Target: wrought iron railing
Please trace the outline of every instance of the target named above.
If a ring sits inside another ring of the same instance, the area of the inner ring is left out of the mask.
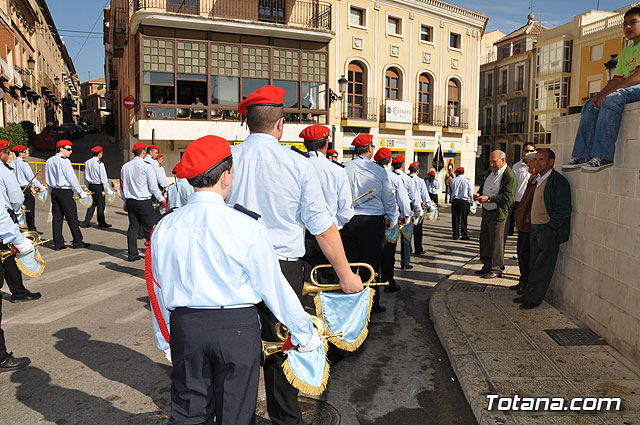
[[[438,126],[442,125],[442,106],[434,106],[422,104],[419,104],[414,106],[414,125],[431,125]]]
[[[342,116],[343,119],[360,119],[373,121],[377,120],[377,102],[376,98],[368,98],[346,94],[347,99],[343,101]]]
[[[445,119],[442,125],[451,128],[468,128],[468,111],[465,109],[456,108],[454,109],[450,107],[444,107],[443,111]]]

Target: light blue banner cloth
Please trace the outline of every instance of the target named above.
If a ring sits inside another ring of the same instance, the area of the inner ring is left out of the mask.
[[[364,341],[368,333],[368,325],[369,317],[374,291],[371,287],[366,287],[363,291],[353,294],[345,294],[341,292],[329,292],[323,291],[318,293],[316,297],[316,313],[323,319],[327,326],[330,334],[335,334],[342,333],[342,336],[329,338],[329,341],[339,348],[349,351],[355,351]]]
[[[329,365],[326,359],[326,353],[327,345],[324,343],[314,350],[309,352],[301,352],[295,349],[287,351],[287,358],[283,365],[283,370],[289,382],[296,388],[302,392],[313,395],[318,395],[322,393],[326,387],[329,374]]]

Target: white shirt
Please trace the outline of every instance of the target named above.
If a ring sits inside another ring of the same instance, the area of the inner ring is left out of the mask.
[[[149,154],[147,154],[144,159],[144,161],[150,164],[154,167],[155,174],[157,181],[158,185],[163,188],[167,187],[166,173],[165,172],[156,159],[155,159]]]
[[[538,176],[536,180],[536,184],[538,184],[538,185],[548,178],[551,173],[552,173],[553,169],[552,167],[551,169],[541,176]]]
[[[291,331],[293,344],[307,344],[312,336],[313,328],[309,315],[305,312],[294,291],[282,273],[275,253],[264,227],[256,220],[226,204],[219,193],[199,191],[193,194],[186,205],[163,217],[156,226],[151,238],[151,253],[153,277],[157,283],[154,288],[164,320],[170,331],[170,312],[179,307],[206,309],[210,308],[254,305],[264,300],[270,311]],[[153,322],[158,348],[163,350],[170,348],[159,329],[154,315]]]
[[[309,152],[310,157],[310,161],[316,172],[320,182],[325,200],[339,230],[354,216],[354,210],[352,206],[352,194],[347,175],[343,167],[334,163],[323,154],[316,151]]]
[[[194,188],[189,184],[187,179],[181,178],[176,180],[176,184],[170,185],[167,191],[167,201],[169,209],[174,208],[179,208],[187,204],[192,193],[194,193]]]
[[[88,160],[85,163],[84,179],[85,185],[92,184],[102,184],[104,188],[104,191],[108,193],[111,192],[108,181],[105,165],[97,157],[93,157]]]
[[[61,153],[57,153],[48,159],[45,164],[45,170],[46,180],[49,189],[59,188],[72,189],[79,194],[83,191],[76,175],[74,171],[69,158],[65,158]]]
[[[462,174],[449,181],[449,185],[452,199],[456,199],[469,200],[473,199],[473,189],[471,185],[471,181]]]
[[[515,174],[517,182],[517,186],[516,191],[514,197],[515,202],[520,202],[525,191],[527,186],[528,181],[531,176],[528,169],[528,165],[523,161],[525,160],[521,160],[514,164],[512,168]]]
[[[422,213],[421,197],[420,197],[417,186],[412,178],[407,174],[403,172],[399,169],[397,169],[392,172],[396,175],[399,176],[404,185],[409,197],[410,202],[412,206],[415,210],[418,215]],[[413,210],[410,215],[413,216]]]
[[[397,174],[387,169],[393,190],[394,190],[396,202],[400,212],[400,216],[404,217],[408,217],[412,216],[411,202],[406,188],[402,178]]]
[[[36,187],[41,190],[45,190],[45,187],[39,182],[37,178],[34,178],[34,174],[32,170],[30,165],[22,158],[17,157],[11,164],[17,179],[18,183],[22,188],[26,186],[30,183]]]
[[[425,203],[429,209],[433,208],[432,207],[432,203],[429,195],[427,189],[426,185],[425,180],[421,178],[418,174],[410,174],[409,176],[413,179],[416,186],[417,193],[419,194],[421,203]]]
[[[20,244],[24,241],[24,237],[21,233],[19,228],[17,224],[13,222],[13,221],[8,213],[5,209],[0,208],[0,240],[5,244],[11,243],[16,244]],[[0,190],[0,205],[5,204],[4,193]]]
[[[502,177],[507,166],[506,164],[494,173],[493,170],[485,180],[483,188],[483,192],[481,195],[492,197],[498,194]],[[483,205],[483,209],[489,211],[494,210],[498,208],[497,203],[493,202],[488,202]]]
[[[139,157],[135,157],[134,159],[124,164],[121,169],[120,178],[121,186],[120,184],[121,196],[124,201],[131,199],[134,200],[144,200],[149,199],[153,196],[158,200],[162,202],[164,198],[158,187],[156,176],[153,166],[148,163]]]
[[[430,182],[427,178],[425,182],[426,184],[428,193],[433,194],[437,194],[440,187],[440,184],[436,177],[433,182]]]
[[[2,192],[3,206],[4,204],[5,209],[9,209],[18,214],[24,201],[24,196],[21,188],[16,178],[13,168],[4,163],[0,163],[0,192]]]

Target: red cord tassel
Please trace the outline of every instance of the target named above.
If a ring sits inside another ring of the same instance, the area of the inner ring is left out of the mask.
[[[157,300],[154,289],[155,280],[154,280],[152,271],[151,254],[150,242],[146,242],[145,263],[145,276],[147,289],[150,300],[150,303],[161,332],[168,344],[170,340],[170,335],[159,306]]]

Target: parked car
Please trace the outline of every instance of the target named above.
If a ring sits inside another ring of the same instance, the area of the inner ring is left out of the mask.
[[[56,143],[60,140],[68,139],[66,140],[73,138],[68,128],[61,126],[59,127],[53,126],[51,127],[47,127],[40,133],[35,136],[34,144],[35,150],[54,150]]]
[[[70,133],[73,139],[76,139],[84,136],[84,133],[82,129],[77,124],[73,123],[67,123],[62,126],[62,127],[67,128]]]

